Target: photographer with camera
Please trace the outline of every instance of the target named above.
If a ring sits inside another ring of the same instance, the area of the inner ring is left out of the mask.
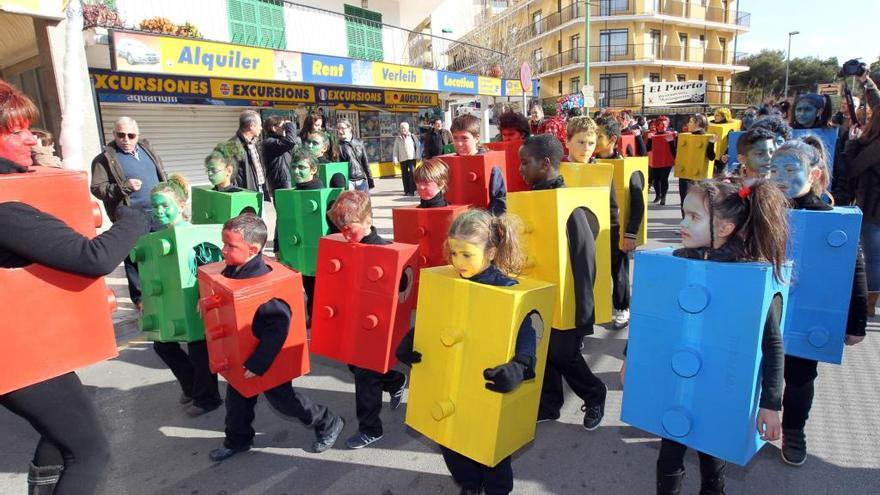
[[[861,208],[863,214],[861,238],[865,256],[868,291],[868,313],[873,316],[875,306],[880,295],[880,110],[880,92],[874,82],[870,77],[864,64],[860,64],[854,74],[862,85],[867,105],[875,111],[864,127],[852,126],[844,151],[842,164],[849,182],[855,187],[855,204]],[[858,123],[852,104],[848,104],[851,114],[852,122]],[[843,76],[849,75],[846,71],[849,65],[852,72],[851,61],[844,64]],[[847,91],[847,99],[851,100],[851,94]]]

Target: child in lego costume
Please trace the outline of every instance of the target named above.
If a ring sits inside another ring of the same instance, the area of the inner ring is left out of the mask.
[[[330,147],[330,142],[325,132],[316,130],[306,133],[306,137],[302,144],[311,154],[315,159],[316,163],[320,165],[330,163],[326,156]],[[347,182],[342,174],[334,174],[330,181],[329,187],[334,188],[347,188]]]
[[[790,208],[795,209],[827,211],[833,208],[820,199],[826,193],[829,180],[828,168],[822,153],[822,142],[817,138],[809,136],[803,140],[786,141],[772,157],[770,176],[780,187],[788,199]],[[787,355],[785,359],[782,431],[782,448],[780,452],[783,461],[791,465],[800,466],[805,462],[807,455],[805,428],[814,397],[814,384],[818,374],[816,360]],[[860,249],[856,257],[855,271],[846,327],[845,345],[856,345],[864,339],[867,325],[867,289],[864,258]]]
[[[421,162],[414,172],[414,178],[418,195],[420,199],[419,208],[432,208],[449,206],[444,195],[448,182],[448,167],[445,162],[439,159],[430,159]]]
[[[388,392],[391,396],[390,407],[393,411],[400,407],[406,382],[406,376],[399,371],[390,370],[384,374],[349,364],[349,369],[354,374],[356,410],[359,423],[358,432],[346,441],[346,446],[351,449],[359,449],[367,446],[382,438],[383,432],[380,414],[382,407],[382,392]],[[343,191],[327,214],[348,242],[377,245],[391,244],[379,235],[373,225],[370,199],[367,193],[359,191]]]
[[[607,391],[605,384],[591,371],[580,351],[583,338],[593,333],[593,325],[595,321],[595,302],[593,288],[596,276],[596,244],[587,214],[583,209],[578,208],[571,213],[566,224],[566,233],[573,276],[575,297],[575,329],[551,329],[546,368],[542,389],[538,418],[538,422],[558,419],[564,401],[563,378],[584,403],[581,409],[585,414],[583,420],[584,428],[591,432],[598,427],[604,415],[604,407]],[[559,173],[559,164],[563,155],[562,146],[554,136],[543,134],[529,137],[520,149],[521,175],[533,191],[566,188],[564,179]]]
[[[693,183],[685,200],[684,208],[685,216],[680,225],[683,247],[674,251],[673,255],[685,258],[727,262],[763,261],[773,264],[775,278],[780,279],[788,240],[788,225],[785,209],[785,198],[774,183],[759,178],[750,186],[718,180],[706,180]],[[782,300],[777,296],[772,302],[765,323],[761,348],[763,352],[759,409],[756,427],[762,439],[769,441],[778,440],[780,433],[779,412],[782,408],[782,388],[784,353],[781,330]],[[657,495],[679,494],[685,473],[684,462],[687,446],[663,437],[657,463]],[[700,493],[704,495],[720,495],[724,493],[726,461],[698,451],[702,481]],[[625,360],[620,374],[623,383],[626,366]]]
[[[620,219],[616,198],[614,196],[611,211],[611,269],[613,285],[613,304],[614,312],[612,320],[613,328],[618,330],[627,326],[629,321],[630,296],[629,277],[629,254],[636,249],[636,238],[643,222],[644,200],[642,192],[645,186],[639,174],[632,174],[629,180],[629,219]],[[599,158],[612,159],[622,159],[616,145],[621,135],[620,122],[611,116],[597,118],[598,135],[595,155]],[[621,220],[626,222],[624,237],[621,243],[619,231]],[[612,190],[615,188],[612,182]]]
[[[219,143],[205,159],[205,169],[214,191],[230,193],[243,191],[244,190],[233,185],[232,180],[237,174],[238,162],[244,158],[240,156],[241,148],[227,143]]]
[[[717,176],[724,173],[729,159],[727,152],[727,149],[720,149],[716,155],[719,155],[714,163],[714,174]],[[719,107],[714,111],[712,123],[717,124],[722,124],[730,122],[733,120],[732,114],[729,108],[723,107]],[[723,143],[727,142],[725,139]]]
[[[499,217],[478,209],[471,209],[457,217],[450,226],[447,243],[449,261],[463,278],[478,284],[509,287],[518,283],[512,276],[519,274],[525,260],[518,235],[519,224],[517,218],[504,215]],[[513,491],[513,474],[510,455],[493,467],[486,466],[446,447],[440,446],[445,462],[456,483],[462,488],[461,494],[505,495]],[[515,353],[512,360],[484,370],[481,378],[487,381],[485,388],[498,393],[509,393],[516,389],[522,382],[535,377],[537,335],[530,318],[526,318],[520,327],[516,338]],[[399,361],[411,366],[417,365],[422,359],[421,353],[413,349],[415,331],[410,331],[401,343],[397,351]],[[455,302],[452,300],[450,311],[455,312]]]
[[[29,494],[51,494],[62,495],[98,493],[97,487],[110,460],[110,447],[93,404],[76,373],[71,372],[0,395],[0,405],[30,423],[40,436],[28,473]],[[120,264],[146,227],[145,217],[138,211],[121,204],[116,212],[117,217],[111,228],[90,240],[54,216],[44,213],[22,201],[0,202],[0,268],[16,268],[37,264],[65,272],[95,279],[109,274]],[[29,130],[30,123],[38,118],[37,108],[26,95],[0,80],[0,174],[25,174],[33,163],[31,151],[37,142]],[[38,319],[33,319],[33,328],[10,328],[0,322],[2,332],[30,332],[40,324]]]
[[[649,153],[654,151],[651,155],[651,161],[649,169],[649,180],[653,185],[655,196],[653,202],[662,205],[666,205],[666,196],[669,186],[669,176],[672,170],[676,149],[675,143],[677,136],[676,132],[669,129],[670,124],[669,117],[662,115],[652,121],[653,132],[646,142],[646,148]],[[659,154],[667,155],[664,151],[659,149],[655,151],[653,146],[655,136],[663,136],[664,139],[658,141],[668,150],[668,156],[672,157],[672,161],[664,162],[657,158]]]
[[[763,127],[754,126],[742,134],[737,142],[737,160],[740,165],[737,173],[748,181],[758,178],[768,178],[770,173],[770,165],[773,155],[778,147],[775,135],[769,130]]]
[[[797,96],[794,105],[794,111],[791,118],[791,126],[795,129],[808,129],[828,127],[832,114],[832,104],[829,96],[812,93],[808,93]]]
[[[221,275],[233,279],[244,279],[255,278],[268,273],[270,269],[263,260],[262,251],[267,239],[267,229],[265,223],[253,213],[245,213],[226,222],[223,227],[223,256],[226,266]],[[263,392],[273,409],[285,417],[298,419],[304,425],[315,430],[316,439],[312,446],[313,452],[322,453],[333,446],[344,428],[344,420],[324,406],[313,402],[307,397],[294,389],[290,381]],[[290,307],[282,300],[274,298],[260,305],[254,315],[251,329],[259,344],[245,362],[245,379],[261,376],[271,368],[285,341],[293,317],[301,318],[305,315],[292,315]],[[258,396],[244,397],[231,384],[227,389],[226,401],[225,438],[223,446],[210,451],[209,458],[214,461],[221,461],[251,448],[255,432],[252,425]]]
[[[481,120],[470,114],[463,114],[453,120],[450,130],[452,134],[455,154],[459,156],[472,156],[487,153],[488,149],[480,145],[479,140],[481,135],[480,130]],[[489,184],[489,191],[490,201],[488,210],[497,216],[506,213],[506,198],[507,190],[503,172],[498,167],[494,167],[491,172]]]
[[[704,114],[698,113],[690,117],[687,124],[688,132],[695,135],[705,135],[708,124],[708,119]],[[689,185],[694,181],[690,179],[685,179],[679,178],[679,192],[681,203],[682,217],[684,218],[683,204],[687,194]],[[716,140],[715,135],[709,136],[709,142],[706,148],[706,159],[710,161],[714,161],[716,157],[716,152],[714,144]]]
[[[178,342],[167,342],[153,341],[153,347],[156,353],[169,368],[181,386],[182,394],[179,400],[181,404],[189,404],[186,413],[191,417],[197,417],[220,407],[223,401],[220,396],[217,376],[210,371],[206,340],[187,342],[187,352],[183,350]],[[151,191],[151,201],[155,222],[162,228],[172,228],[190,225],[187,219],[185,210],[189,194],[188,184],[184,177],[178,174],[172,174],[167,181],[157,184]],[[197,246],[195,250],[195,265],[192,271],[198,266],[216,261],[218,253],[214,253],[206,246]]]

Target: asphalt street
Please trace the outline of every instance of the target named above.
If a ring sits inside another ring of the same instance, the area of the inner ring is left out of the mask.
[[[435,445],[403,425],[406,404],[397,411],[382,410],[385,437],[368,448],[355,451],[344,448],[344,439],[356,432],[352,376],[344,365],[312,355],[312,373],[294,381],[294,387],[347,418],[348,423],[337,447],[320,455],[308,452],[314,433],[299,424],[280,419],[262,398],[257,408],[255,449],[218,464],[210,461],[207,453],[222,443],[224,408],[191,420],[177,402],[181,389],[133,324],[135,312],[128,299],[124,275],[120,267],[107,279],[121,300],[116,319],[121,356],[78,372],[97,406],[112,445],[113,460],[103,493],[116,495],[375,494],[458,494]],[[821,364],[815,402],[807,430],[810,457],[801,468],[788,467],[780,459],[778,445],[766,445],[747,467],[728,467],[728,494],[880,494],[880,320],[872,318],[867,339],[858,346],[847,348],[843,366]],[[539,424],[535,441],[513,457],[516,494],[653,494],[659,439],[620,422],[621,387],[618,374],[627,332],[597,327],[595,334],[587,338],[584,353],[590,365],[609,387],[605,419],[599,429],[589,433],[582,428],[581,402],[570,392],[559,421]],[[26,494],[26,471],[38,437],[25,421],[0,408],[0,494]],[[665,207],[649,207],[649,249],[677,244],[678,196],[672,189]],[[401,179],[381,179],[373,193],[375,222],[381,234],[391,238],[391,208],[415,202],[401,196]],[[696,454],[688,453],[685,494],[699,491],[699,472]]]

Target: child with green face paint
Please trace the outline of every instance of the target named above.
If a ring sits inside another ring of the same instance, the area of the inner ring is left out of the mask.
[[[215,191],[222,192],[238,192],[243,190],[231,184],[232,178],[236,176],[238,161],[243,158],[238,156],[242,148],[225,143],[222,143],[217,145],[214,149],[205,159],[205,167],[208,178]]]
[[[307,134],[303,144],[317,161],[317,163],[329,163],[325,156],[329,147],[329,142],[325,133],[321,131],[312,131]]]
[[[151,191],[151,202],[154,218],[157,224],[163,227],[173,227],[181,225],[189,225],[188,218],[185,209],[189,194],[188,184],[185,178],[178,174],[172,174],[166,182],[162,182],[156,185]]]
[[[290,173],[294,188],[300,190],[319,189],[323,189],[324,185],[320,178],[316,175],[318,171],[318,162],[311,148],[306,145],[295,149],[290,164]]]

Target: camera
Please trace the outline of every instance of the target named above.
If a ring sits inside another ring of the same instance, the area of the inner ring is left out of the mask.
[[[844,77],[855,76],[859,77],[863,75],[867,72],[867,65],[863,62],[858,59],[852,59],[845,62],[842,67],[839,73],[839,77]]]

